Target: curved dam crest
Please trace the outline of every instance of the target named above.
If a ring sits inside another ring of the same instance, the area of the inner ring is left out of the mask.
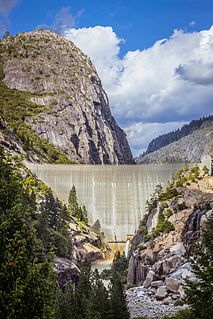
[[[78,200],[80,205],[85,205],[88,211],[89,222],[92,226],[99,219],[102,231],[104,231],[107,241],[112,242],[119,242],[126,241],[128,235],[133,235],[137,229],[140,221],[145,213],[145,207],[146,201],[153,192],[157,184],[165,184],[169,179],[183,164],[141,165],[63,165],[37,164],[27,163],[27,167],[31,169],[37,176],[53,189],[53,190],[62,201],[67,202],[70,190],[74,184],[77,192]]]

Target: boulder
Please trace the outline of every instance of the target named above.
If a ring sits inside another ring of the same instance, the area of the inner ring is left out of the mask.
[[[145,295],[145,291],[141,290],[137,293],[137,298],[143,297]]]
[[[186,251],[184,246],[182,242],[180,243],[179,243],[170,247],[170,253],[179,257],[183,256],[184,254],[185,256]]]
[[[163,281],[161,280],[157,280],[159,281],[154,281],[151,283],[151,287],[158,287],[163,285]]]
[[[178,293],[179,285],[178,281],[175,279],[171,277],[167,278],[166,279],[166,288],[170,291],[176,293]]]
[[[156,262],[153,266],[152,268],[155,273],[159,276],[163,275],[163,263],[160,259],[160,261]]]
[[[165,286],[162,286],[158,288],[155,294],[155,296],[158,300],[162,300],[165,299],[168,295],[168,293]]]
[[[156,280],[156,276],[154,272],[151,270],[150,270],[147,275],[145,281],[143,282],[143,286],[146,288],[150,287],[151,283],[155,280]]]
[[[80,274],[80,270],[72,261],[67,258],[62,258],[56,257],[54,260],[54,266],[53,270],[54,270],[58,277],[58,281],[61,288],[65,287],[70,281],[75,287],[79,279]]]
[[[173,256],[169,258],[168,258],[163,261],[163,273],[166,274],[170,273],[171,271],[176,269],[181,263],[181,259],[177,256]]]
[[[173,298],[172,300],[171,296],[169,296],[163,300],[163,304],[167,305],[172,304],[173,304]]]
[[[147,248],[147,249],[141,252],[140,255],[140,256],[142,263],[147,264],[152,264],[153,262],[154,257],[153,250],[149,248]]]

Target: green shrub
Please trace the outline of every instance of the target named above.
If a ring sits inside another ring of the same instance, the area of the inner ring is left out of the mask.
[[[167,233],[175,229],[174,228],[174,227],[172,223],[166,219],[165,218],[164,214],[162,210],[160,210],[158,218],[158,222],[156,227],[156,231],[160,233],[164,232]]]
[[[176,183],[176,187],[183,187],[183,181],[181,180],[177,180]]]
[[[184,202],[182,203],[177,205],[179,211],[181,211],[187,208],[186,203]]]
[[[208,166],[204,166],[203,169],[204,174],[207,175],[209,174],[209,168],[206,167]]]
[[[177,299],[174,304],[174,306],[183,306],[184,305],[184,301],[180,299]]]
[[[143,242],[147,242],[152,238],[151,234],[146,234],[143,239],[145,241]]]
[[[165,215],[167,218],[168,219],[171,215],[172,217],[173,213],[171,209],[169,208],[168,207],[165,211]]]
[[[139,233],[143,233],[147,231],[145,226],[141,226],[139,229]]]

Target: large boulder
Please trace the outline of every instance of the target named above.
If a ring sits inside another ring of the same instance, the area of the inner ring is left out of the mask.
[[[177,256],[172,256],[169,258],[165,258],[167,259],[163,260],[163,273],[166,274],[167,274],[174,270],[182,263],[181,259]]]
[[[150,287],[152,282],[157,279],[156,275],[155,275],[154,271],[150,270],[147,275],[145,281],[143,282],[143,286],[146,288]]]
[[[179,288],[179,284],[177,280],[175,278],[169,277],[170,278],[166,278],[165,284],[166,282],[166,288],[170,291],[176,293],[178,293]]]
[[[179,257],[184,256],[186,252],[185,248],[182,242],[181,242],[179,243],[178,243],[170,247],[170,253]]]
[[[167,297],[168,295],[168,294],[167,290],[165,286],[162,286],[158,288],[155,294],[155,297],[159,300],[161,300]]]
[[[62,258],[56,257],[54,260],[54,266],[53,270],[54,270],[58,277],[58,282],[61,288],[65,287],[68,283],[72,283],[75,286],[77,283],[79,279],[80,274],[80,270],[70,259],[66,258]]]

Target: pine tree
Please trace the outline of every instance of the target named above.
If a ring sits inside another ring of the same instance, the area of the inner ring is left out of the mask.
[[[129,314],[127,306],[126,298],[124,292],[124,288],[123,286],[119,275],[118,272],[114,271],[112,273],[110,297],[111,308],[112,316],[113,319],[130,319]]]
[[[83,221],[84,223],[88,223],[88,214],[85,206],[83,205],[82,207],[78,205],[78,201],[76,191],[74,184],[72,188],[70,191],[68,201],[68,210],[72,216],[76,217],[79,221]]]
[[[125,257],[125,253],[122,254],[118,251],[117,253],[116,251],[113,262],[111,269],[111,273],[116,272],[120,279],[123,284],[125,284],[127,280],[127,276],[128,266],[127,258]]]
[[[187,299],[187,303],[191,306],[192,312],[191,318],[200,319],[213,319],[213,220],[209,220],[205,230],[202,235],[201,245],[197,245],[197,257],[192,263],[192,269],[197,279],[196,281],[187,281],[186,288]]]
[[[3,39],[5,39],[11,36],[10,32],[8,31],[6,31],[3,36]]]
[[[71,215],[75,216],[77,212],[79,207],[78,204],[77,196],[75,186],[73,185],[72,189],[70,191],[68,201],[68,210],[70,211]]]
[[[71,283],[68,283],[64,290],[58,289],[56,296],[56,304],[55,315],[55,319],[74,319],[76,315],[77,312],[78,314],[78,309],[76,309],[75,304],[75,297],[72,285]]]
[[[109,296],[108,292],[103,283],[97,270],[95,270],[92,277],[92,294],[91,305],[93,313],[101,319],[111,319],[111,314],[110,307]]]
[[[82,215],[81,220],[85,222],[86,223],[88,223],[88,213],[84,204],[82,207]]]
[[[5,158],[0,149],[0,245],[0,318],[9,319],[49,319],[53,317],[53,305],[55,284],[53,278],[52,268],[47,255],[45,261],[40,251],[40,243],[36,237],[36,231],[33,226],[32,219],[34,214],[30,206],[35,207],[34,196],[30,196],[25,190],[22,185],[22,175],[14,168],[14,164]]]

